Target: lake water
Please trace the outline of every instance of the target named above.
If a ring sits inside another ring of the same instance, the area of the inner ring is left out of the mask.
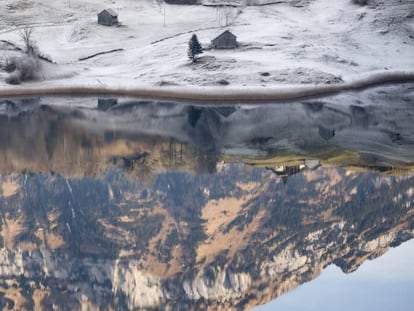
[[[359,93],[347,93],[325,98],[280,104],[244,105],[208,105],[122,98],[41,98],[0,100],[0,304],[3,309],[28,310],[137,309],[200,310],[210,309],[305,310],[390,310],[410,310],[414,301],[414,272],[411,265],[414,255],[414,204],[414,84],[373,88]]]

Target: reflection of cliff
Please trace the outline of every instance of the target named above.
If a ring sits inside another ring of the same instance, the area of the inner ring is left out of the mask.
[[[226,164],[214,175],[197,175],[171,172],[158,175],[151,184],[128,178],[118,170],[107,171],[100,179],[66,179],[51,175],[7,175],[0,178],[1,198],[0,204],[2,248],[0,252],[0,301],[4,304],[14,305],[16,309],[52,309],[53,305],[70,310],[86,307],[106,308],[112,305],[120,308],[157,307],[170,305],[172,309],[237,308],[243,309],[268,301],[301,284],[317,277],[326,266],[332,263],[339,265],[346,272],[354,271],[363,261],[379,256],[390,247],[412,238],[414,234],[414,180],[412,176],[390,177],[364,173],[350,173],[340,169],[319,168],[313,171],[305,170],[291,176],[285,185],[271,170]]]

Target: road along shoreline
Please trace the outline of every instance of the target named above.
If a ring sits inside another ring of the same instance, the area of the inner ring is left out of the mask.
[[[251,104],[255,102],[278,102],[291,101],[315,97],[321,97],[335,94],[347,91],[355,91],[387,84],[397,84],[414,82],[414,71],[388,71],[368,74],[350,81],[339,84],[321,85],[309,85],[305,86],[299,85],[282,86],[270,88],[249,88],[207,87],[203,88],[199,87],[159,87],[137,88],[113,88],[104,86],[100,87],[80,86],[53,86],[49,87],[45,86],[31,87],[17,86],[0,89],[0,98],[42,96],[86,96],[90,97],[97,96],[113,96],[146,98],[183,101],[200,102],[209,102],[217,104],[221,102],[228,102],[247,103]]]

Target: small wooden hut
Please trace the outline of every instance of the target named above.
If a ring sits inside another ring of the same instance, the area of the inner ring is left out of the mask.
[[[232,33],[230,31],[226,30],[221,34],[217,37],[211,41],[211,47],[215,49],[233,49],[238,47],[237,37]]]
[[[98,24],[108,26],[118,25],[118,15],[114,10],[110,9],[103,9],[98,15]]]

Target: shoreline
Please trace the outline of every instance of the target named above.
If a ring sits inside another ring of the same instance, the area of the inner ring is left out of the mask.
[[[311,85],[289,85],[272,88],[230,88],[226,87],[220,88],[215,87],[177,88],[162,87],[132,88],[93,87],[75,86],[39,87],[13,87],[0,89],[0,98],[28,97],[33,96],[51,97],[56,96],[95,97],[97,96],[112,97],[110,96],[145,98],[201,103],[209,102],[213,103],[224,102],[236,102],[241,103],[262,102],[279,102],[300,100],[304,99],[334,95],[342,92],[363,90],[369,88],[383,85],[409,83],[414,81],[414,71],[386,71],[388,72],[371,73],[364,77],[339,84]]]

